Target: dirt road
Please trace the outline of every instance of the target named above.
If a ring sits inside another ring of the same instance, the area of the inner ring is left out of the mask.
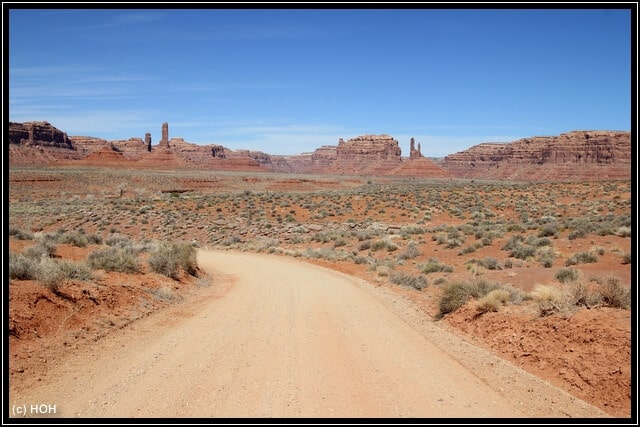
[[[72,353],[49,374],[37,387],[10,394],[10,410],[36,404],[55,405],[56,416],[71,417],[444,417],[466,418],[493,417],[607,417],[603,412],[583,402],[439,328],[406,301],[382,288],[377,288],[358,279],[294,259],[236,252],[198,251],[199,267],[216,273],[216,283],[195,297],[142,320],[85,348]]]

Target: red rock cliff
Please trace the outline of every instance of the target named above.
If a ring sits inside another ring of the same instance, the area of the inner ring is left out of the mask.
[[[629,178],[631,171],[631,140],[629,132],[613,131],[574,131],[556,136],[524,138],[510,143],[484,143],[445,157],[442,167],[457,177],[472,178],[533,180],[608,178]]]

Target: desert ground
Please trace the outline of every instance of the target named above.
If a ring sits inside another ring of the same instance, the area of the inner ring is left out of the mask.
[[[537,183],[469,180],[296,175],[180,170],[150,170],[23,166],[9,169],[9,378],[10,402],[26,403],[29,397],[65,396],[67,404],[57,402],[63,416],[142,416],[142,395],[154,396],[158,406],[147,406],[166,416],[322,417],[327,416],[378,417],[634,417],[631,361],[632,291],[631,182],[623,180]],[[194,247],[198,257],[197,268],[165,272],[156,262],[164,241]],[[250,256],[259,256],[300,269],[283,290],[267,277],[278,274]],[[179,381],[182,370],[190,375],[212,375],[192,383],[188,397],[182,400],[163,388],[163,379]],[[270,284],[271,293],[261,294],[231,266],[244,262],[247,275],[257,269]],[[223,342],[230,354],[211,352],[233,370],[220,372],[202,352]],[[96,262],[110,250],[134,265],[123,271]],[[435,369],[442,393],[426,393]],[[14,265],[36,266],[37,274],[14,274]],[[189,336],[178,328],[189,327],[217,333]],[[340,274],[339,279],[314,281],[316,275]],[[246,317],[238,313],[242,296],[247,300]],[[94,398],[72,388],[85,383]],[[335,382],[340,378],[348,379],[349,388]],[[110,372],[102,381],[95,377],[101,371]],[[178,352],[182,335],[189,342]]]

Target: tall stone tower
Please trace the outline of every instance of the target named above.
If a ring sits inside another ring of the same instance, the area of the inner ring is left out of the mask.
[[[410,159],[414,159],[423,157],[421,153],[421,148],[420,143],[418,143],[418,147],[416,150],[415,145],[415,141],[413,137],[410,140]]]
[[[168,122],[167,124],[166,122],[162,124],[162,138],[160,142],[161,147],[162,146],[167,147],[169,146],[169,142],[168,133],[169,133],[168,128]]]
[[[146,133],[144,143],[148,151],[151,152],[152,149],[151,144],[151,135],[150,133]]]

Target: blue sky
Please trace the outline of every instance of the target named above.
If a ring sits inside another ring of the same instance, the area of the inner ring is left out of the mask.
[[[408,156],[410,137],[421,143],[423,155],[438,157],[461,151],[481,142],[507,142],[525,137],[558,134],[575,130],[631,130],[631,10],[367,9],[258,9],[251,10],[233,9],[9,9],[9,120],[14,121],[47,121],[71,135],[89,135],[111,140],[152,135],[153,144],[159,143],[162,122],[168,122],[170,135],[198,144],[221,144],[231,149],[259,150],[272,154],[297,154],[364,134],[389,134],[399,141],[403,156]]]

